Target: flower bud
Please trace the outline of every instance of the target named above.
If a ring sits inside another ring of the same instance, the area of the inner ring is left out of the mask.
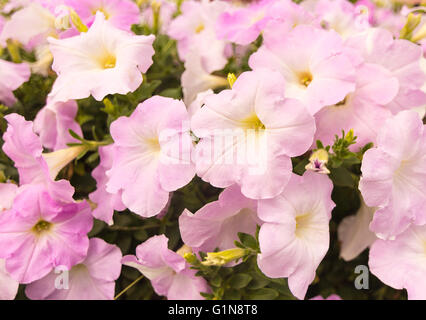
[[[211,252],[207,253],[207,255],[206,260],[202,262],[203,265],[210,266],[222,266],[232,261],[237,260],[246,256],[248,252],[246,249],[238,248],[232,248],[234,249],[230,249],[218,252]]]
[[[50,177],[53,179],[55,179],[59,172],[67,165],[81,154],[86,151],[88,147],[85,145],[79,145],[59,150],[54,152],[48,153],[43,153],[43,157],[47,164],[49,169]]]

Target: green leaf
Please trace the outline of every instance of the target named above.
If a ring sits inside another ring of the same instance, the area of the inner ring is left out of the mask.
[[[252,277],[248,274],[240,273],[232,276],[229,280],[229,285],[233,288],[237,289],[241,289],[245,287],[249,284],[252,279]]]
[[[278,282],[274,282],[270,283],[269,287],[278,291],[280,294],[285,296],[289,298],[293,298],[294,300],[294,297],[288,288],[287,279],[279,279],[283,281]]]
[[[215,297],[221,298],[223,296],[224,290],[223,288],[219,287],[214,287],[213,286],[212,291]]]
[[[345,167],[341,166],[341,167],[331,169],[330,177],[335,185],[338,186],[349,187],[353,188],[354,186],[354,181],[351,174]]]
[[[360,164],[361,162],[361,160],[356,156],[351,156],[349,157],[344,160],[344,164],[347,166],[355,165],[356,164]]]
[[[200,291],[200,295],[207,299],[208,300],[212,300],[214,297],[214,295],[212,294],[201,292]]]
[[[140,230],[133,233],[134,240],[135,239],[141,242],[146,240],[148,238],[148,234],[147,234],[146,230]]]
[[[99,157],[99,153],[97,152],[95,152],[89,156],[86,161],[88,162],[86,163],[93,163],[98,160]]]
[[[85,174],[85,167],[84,163],[80,162],[76,162],[78,163],[75,163],[74,168],[74,173],[75,173],[80,176],[84,176]]]
[[[240,300],[241,298],[241,294],[238,290],[232,289],[230,289],[225,292],[222,298],[224,300]]]
[[[162,91],[161,91],[159,95],[166,97],[168,97],[176,99],[181,99],[182,97],[182,90],[179,86],[179,88],[169,88]]]
[[[100,220],[94,219],[94,221],[92,229],[89,233],[88,235],[89,237],[93,237],[97,235],[105,228],[106,224],[106,223]]]
[[[157,87],[161,85],[161,81],[159,80],[153,80],[149,82],[143,82],[142,84],[135,92],[128,94],[129,97],[134,100],[135,103],[139,103],[148,98],[152,96],[154,91],[158,88]]]
[[[343,164],[343,160],[341,159],[339,159],[333,158],[331,167],[334,168],[338,168]]]
[[[74,130],[69,129],[69,133],[74,139],[84,142],[84,138],[80,137],[78,134],[73,131]]]
[[[115,116],[117,111],[116,111],[117,109],[115,105],[107,98],[104,98],[103,102],[104,104],[104,108],[101,108],[100,110],[110,115]]]
[[[262,288],[260,289],[251,291],[247,296],[248,299],[251,300],[272,300],[278,297],[279,295],[278,291],[275,290],[270,288]]]
[[[115,243],[121,250],[124,254],[130,253],[130,248],[132,241],[132,236],[128,234],[120,234],[120,235]]]
[[[245,246],[239,242],[238,241],[234,241],[234,245],[239,248],[245,249]]]
[[[210,284],[215,287],[220,287],[222,283],[222,279],[220,275],[219,274],[217,275],[210,280]]]
[[[364,146],[361,148],[360,153],[363,155],[367,150],[371,149],[374,145],[371,141],[370,143],[368,143]]]
[[[299,175],[303,175],[306,170],[305,168],[309,161],[308,159],[303,159],[293,168],[293,172]]]
[[[254,289],[252,290],[263,288],[267,286],[270,282],[269,280],[261,278],[253,278],[249,284],[248,283],[247,289]]]
[[[84,114],[80,112],[80,113],[77,114],[77,119],[76,119],[79,124],[82,125],[85,123],[90,121],[94,119],[94,116],[88,114]]]
[[[258,245],[256,240],[252,235],[240,232],[238,234],[238,238],[240,239],[241,245],[242,243],[245,247],[250,248],[254,250],[258,250]]]

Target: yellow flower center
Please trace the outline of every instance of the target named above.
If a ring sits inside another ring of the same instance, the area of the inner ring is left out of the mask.
[[[265,129],[265,126],[254,112],[253,114],[246,118],[241,121],[242,126],[246,129],[263,130]]]
[[[150,149],[154,152],[159,152],[161,150],[161,146],[158,138],[156,137],[154,138],[150,138],[145,140],[146,143],[149,148]]]
[[[313,76],[312,75],[309,71],[305,71],[298,74],[299,83],[303,86],[308,87],[312,81],[313,80]]]
[[[47,232],[51,229],[52,225],[51,223],[44,220],[40,220],[40,221],[36,223],[37,224],[33,226],[32,230],[35,234],[40,235],[43,233]]]
[[[99,11],[103,13],[105,17],[106,20],[108,20],[110,16],[108,12],[102,7],[98,8],[92,10],[92,15],[96,15],[96,12]]]
[[[99,60],[99,63],[102,69],[107,69],[114,68],[116,65],[116,56],[110,53],[106,53],[106,54],[102,56]]]
[[[310,214],[308,213],[304,213],[306,214],[303,214],[296,216],[296,229],[295,231],[296,237],[302,237],[303,234],[309,225],[310,218]]]
[[[202,24],[198,25],[196,29],[195,28],[195,33],[197,33],[197,34],[204,30],[205,28],[204,24],[200,23]]]

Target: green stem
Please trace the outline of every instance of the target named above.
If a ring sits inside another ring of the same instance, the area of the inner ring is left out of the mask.
[[[144,278],[144,275],[142,275],[139,277],[123,290],[118,294],[114,297],[114,300],[116,300],[127,291],[142,279]]]

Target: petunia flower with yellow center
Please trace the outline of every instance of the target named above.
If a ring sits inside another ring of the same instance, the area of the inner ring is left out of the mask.
[[[155,36],[137,36],[115,28],[105,17],[103,13],[98,11],[95,21],[88,31],[77,36],[61,40],[49,38],[50,48],[54,58],[53,69],[59,74],[49,96],[56,101],[65,102],[71,99],[82,99],[91,95],[97,100],[102,100],[106,95],[115,93],[124,94],[134,91],[139,87],[143,80],[142,73],[146,72],[152,63],[152,58],[154,51],[152,44]]]

